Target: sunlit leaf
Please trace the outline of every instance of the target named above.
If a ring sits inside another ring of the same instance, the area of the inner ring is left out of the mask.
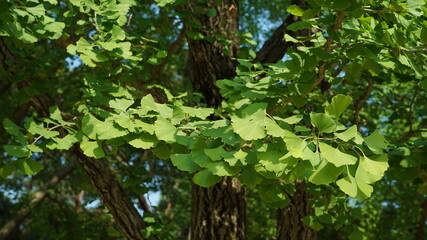
[[[222,159],[227,152],[222,148],[224,147],[216,147],[218,148],[208,149],[204,149],[205,154],[211,158],[212,160],[216,161]]]
[[[154,130],[156,135],[159,140],[162,140],[168,143],[171,143],[176,142],[176,138],[177,130],[172,124],[165,119],[161,117],[158,117],[154,125]]]
[[[386,141],[383,135],[377,130],[376,130],[369,136],[364,138],[364,141],[368,147],[373,153],[378,154],[384,153],[383,152],[383,150],[387,148]]]
[[[294,4],[290,6],[287,9],[288,12],[295,16],[302,16],[304,12],[304,10],[303,10],[298,6]]]
[[[113,99],[115,100],[110,100],[109,105],[111,108],[116,109],[120,111],[126,111],[134,102],[133,100],[123,99]]]
[[[346,177],[341,179],[336,182],[336,183],[342,191],[348,195],[353,197],[359,200],[363,200],[367,198],[371,195],[373,191],[373,187],[370,185],[366,183],[359,181],[353,177],[352,176],[348,176]]]
[[[175,2],[175,0],[155,0],[155,1],[159,7],[163,7],[167,5],[167,4],[171,4]]]
[[[105,155],[104,150],[103,152],[102,145],[97,141],[83,141],[82,143],[81,141],[80,147],[85,155],[89,157],[100,158],[104,157]]]
[[[319,132],[321,133],[325,132],[326,133],[330,133],[335,131],[337,127],[333,120],[326,115],[327,114],[319,113],[310,113],[310,117],[312,125],[318,128]]]
[[[337,167],[327,161],[322,161],[321,163],[309,178],[309,181],[315,184],[328,184],[336,181],[337,177],[342,173],[344,168],[342,167]]]
[[[360,158],[360,166],[366,171],[373,175],[378,176],[383,176],[389,165],[388,164],[388,159],[386,154],[382,154],[369,158],[365,156]]]
[[[346,165],[352,165],[356,163],[357,159],[357,158],[351,155],[341,152],[340,150],[322,142],[320,142],[319,145],[320,151],[322,156],[329,162],[333,164],[337,167],[343,166]]]
[[[338,94],[332,98],[332,102],[325,108],[325,113],[329,116],[333,118],[337,118],[337,120],[340,116],[342,114],[352,101],[352,99],[351,97],[340,94]]]
[[[200,169],[199,165],[196,164],[193,160],[191,154],[172,154],[171,157],[172,164],[180,170],[182,171],[186,171],[192,173]]]
[[[240,172],[240,168],[238,167],[234,167],[227,165],[229,164],[223,161],[219,161],[217,162],[211,162],[207,164],[207,169],[213,174],[219,176],[233,176]]]
[[[358,131],[356,125],[353,125],[353,126],[347,129],[346,131],[337,133],[337,132],[334,133],[338,138],[346,142],[350,141],[348,140],[353,140],[354,142],[358,144],[362,144],[364,140],[363,138]]]
[[[254,140],[264,138],[266,135],[264,128],[265,123],[262,121],[255,121],[248,119],[244,119],[236,117],[232,118],[232,126],[235,132],[241,136],[243,140]]]

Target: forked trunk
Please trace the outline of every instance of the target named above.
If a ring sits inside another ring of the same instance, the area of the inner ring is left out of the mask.
[[[189,53],[188,66],[188,74],[193,86],[194,91],[202,93],[204,97],[204,101],[211,107],[218,107],[221,103],[222,98],[215,84],[216,80],[223,79],[231,79],[236,76],[235,65],[231,58],[236,56],[238,45],[238,39],[236,34],[238,30],[238,25],[237,2],[233,0],[215,1],[211,0],[202,6],[198,5],[198,1],[190,0],[185,9],[189,14],[190,18],[183,20],[188,22],[193,17],[199,20],[205,28],[192,28],[187,23],[187,31],[199,31],[206,39],[197,39],[188,38]],[[220,182],[209,188],[201,187],[193,184],[192,189],[192,207],[191,240],[205,240],[209,239],[222,240],[246,239],[246,202],[244,189],[240,185],[238,179],[226,177]],[[196,10],[201,7],[208,9],[216,8],[217,15],[210,17]],[[216,40],[209,40],[208,38],[218,34],[224,36],[224,40],[232,41],[227,46]]]

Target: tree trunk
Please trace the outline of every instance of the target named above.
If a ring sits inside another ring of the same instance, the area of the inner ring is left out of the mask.
[[[103,159],[96,159],[85,156],[80,148],[76,144],[72,149],[73,153],[77,156],[77,160],[89,177],[92,183],[97,190],[103,202],[113,216],[115,220],[128,240],[144,240],[140,232],[145,226],[143,221],[128,195],[117,180],[115,175],[111,170],[107,162]]]
[[[225,177],[221,182],[209,188],[204,188],[193,184],[192,193],[192,209],[191,232],[191,239],[194,240],[210,239],[221,240],[229,240],[246,239],[246,225],[245,221],[246,217],[246,208],[245,193],[244,189],[240,186],[240,182],[235,178]]]
[[[202,93],[207,104],[210,106],[216,107],[220,105],[222,99],[218,89],[215,84],[216,80],[223,79],[232,79],[236,76],[235,67],[235,62],[230,59],[236,56],[239,44],[238,38],[236,34],[238,30],[237,0],[224,0],[219,2],[219,5],[215,5],[216,1],[210,0],[202,7],[209,8],[215,8],[217,13],[215,17],[209,17],[205,14],[197,13],[199,12],[195,9],[199,7],[196,0],[190,0],[185,9],[190,14],[190,18],[184,20],[187,30],[187,36],[189,31],[197,31],[203,35],[205,39],[199,40],[195,40],[190,37],[187,37],[189,47],[188,68],[188,74],[193,86],[194,91]],[[198,19],[205,28],[199,28],[189,27],[192,21],[191,17]],[[221,34],[225,39],[215,39],[215,34]],[[231,44],[225,45],[221,41],[230,40]],[[215,40],[210,40],[211,37]]]
[[[189,52],[188,65],[188,74],[193,86],[194,91],[201,92],[206,102],[210,106],[216,107],[220,105],[222,99],[218,89],[215,85],[215,81],[221,79],[231,79],[235,77],[235,64],[230,57],[235,57],[238,49],[238,39],[234,34],[238,29],[238,5],[236,0],[223,0],[216,7],[213,0],[209,0],[205,7],[216,9],[217,15],[213,17],[198,13],[195,9],[198,1],[190,0],[185,9],[191,17],[198,19],[205,28],[193,28],[186,25],[187,31],[191,30],[200,32],[206,39],[196,40],[188,37]],[[245,231],[246,227],[246,201],[244,192],[237,179],[225,178],[219,183],[209,188],[203,188],[193,184],[192,197],[192,220],[191,231],[192,239],[246,239]],[[309,195],[304,191],[302,183],[297,186],[297,191],[294,195],[294,199],[301,199],[293,201],[291,205],[280,211],[278,222],[278,239],[316,239],[316,233],[301,222],[301,218],[312,212],[308,204]],[[295,38],[310,36],[313,32],[309,30],[302,30],[295,32],[286,32],[286,27],[295,22],[300,21],[300,17],[290,16],[283,23],[265,43],[258,53],[253,62],[274,63],[281,60],[289,47],[296,47],[295,43],[287,42],[284,36],[285,32]],[[231,40],[231,44],[227,47],[218,42],[205,40],[216,32],[226,36],[226,40]],[[307,4],[304,0],[292,0],[290,4],[295,4],[305,10]],[[296,238],[287,238],[287,236],[296,236]]]
[[[292,201],[288,206],[278,211],[276,239],[281,240],[316,240],[316,231],[307,226],[304,225],[301,219],[314,211],[309,204],[310,195],[304,190],[304,182],[300,181],[295,183],[296,191],[292,196]],[[292,31],[286,31],[286,27],[293,23],[300,21],[300,17],[290,15],[265,43],[258,53],[255,62],[268,63],[275,63],[281,59],[282,59],[289,47],[298,48],[297,44],[291,42],[287,42],[284,36],[286,33],[294,38],[302,37],[308,39],[311,35],[315,33],[316,29],[305,29],[294,32]],[[296,5],[302,9],[307,9],[307,2],[304,0],[292,0],[291,3]],[[304,44],[308,46],[312,44],[308,41]]]
[[[306,216],[314,212],[314,210],[309,203],[310,196],[304,189],[305,182],[300,181],[295,183],[296,191],[291,198],[291,202],[288,206],[284,208],[279,210],[279,214],[277,222],[277,231],[276,235],[278,240],[315,240],[317,237],[316,231],[305,225],[304,224],[301,219]]]
[[[204,5],[205,9],[211,8],[215,8],[217,13],[214,17],[210,17],[197,11],[196,10],[199,1],[190,0],[184,10],[188,12],[190,17],[184,20],[186,25],[187,31],[199,31],[206,39],[197,40],[187,37],[189,49],[188,66],[188,75],[192,83],[194,91],[202,93],[205,101],[209,106],[218,107],[221,103],[222,98],[215,84],[216,80],[223,79],[233,79],[236,75],[235,64],[230,58],[236,56],[239,42],[236,34],[238,30],[238,18],[237,9],[238,5],[236,0],[228,0],[218,1],[216,5],[214,0],[210,0]],[[191,240],[199,240],[212,239],[219,240],[246,239],[246,206],[245,191],[240,185],[239,179],[225,177],[221,182],[209,188],[200,187],[194,184],[192,186],[192,205]],[[188,26],[192,16],[197,19],[203,24],[204,28],[195,28]],[[220,34],[224,36],[225,40],[231,40],[231,44],[225,45],[218,40],[208,40],[216,34]]]

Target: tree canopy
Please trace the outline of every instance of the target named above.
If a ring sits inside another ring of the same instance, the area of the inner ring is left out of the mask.
[[[427,103],[427,2],[423,0],[374,1],[370,0],[331,1],[323,0],[249,1],[225,0],[165,0],[145,1],[123,0],[5,0],[0,3],[0,108],[2,154],[0,158],[0,213],[0,239],[339,239],[426,239],[425,228],[427,217]],[[153,193],[160,196],[153,205]]]

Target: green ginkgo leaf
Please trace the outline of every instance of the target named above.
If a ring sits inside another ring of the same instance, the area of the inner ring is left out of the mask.
[[[263,122],[258,121],[254,121],[250,119],[244,119],[236,117],[232,118],[232,126],[235,132],[240,135],[241,138],[245,140],[254,140],[264,138],[266,135],[264,128],[265,123]]]
[[[265,118],[265,122],[266,126],[265,128],[268,134],[274,137],[282,137],[285,135],[285,131],[273,120],[269,118]]]
[[[156,0],[154,1],[158,3],[156,4],[160,7],[163,7],[167,5],[167,4],[171,4],[175,2],[175,0]]]
[[[350,175],[337,181],[336,183],[343,192],[350,196],[362,201],[363,200],[367,198],[371,195],[373,191],[373,187],[370,185],[361,181],[356,179]]]
[[[38,162],[28,158],[24,158],[26,159],[20,159],[14,162],[15,168],[28,175],[31,175],[36,174],[44,168],[44,165]]]
[[[271,171],[278,173],[283,172],[285,168],[287,165],[285,161],[281,161],[285,159],[285,155],[283,152],[275,151],[266,151],[268,152],[259,153],[257,156],[258,160],[259,158],[259,163],[263,165],[264,166],[266,170]]]
[[[352,140],[357,144],[362,144],[364,140],[360,133],[358,132],[357,127],[358,126],[354,125],[353,126],[342,132],[336,133],[338,132],[334,133],[335,136],[344,141],[347,142],[351,140]]]
[[[340,116],[342,114],[352,101],[352,99],[351,97],[340,94],[338,94],[332,98],[332,102],[325,108],[325,112],[328,116],[338,119]]]
[[[290,6],[287,9],[288,12],[295,16],[302,16],[304,12],[304,10],[303,10],[298,6],[294,4]]]
[[[119,112],[123,112],[127,110],[134,102],[133,100],[126,99],[124,98],[120,98],[122,99],[118,99],[110,100],[109,102],[109,106],[114,109],[118,110]]]
[[[12,145],[4,145],[3,147],[8,154],[12,156],[19,157],[29,157],[31,154],[31,152],[26,148],[22,146]]]
[[[213,161],[217,161],[223,158],[226,153],[228,153],[222,148],[224,147],[216,147],[218,148],[208,149],[204,149],[205,154],[210,157]]]
[[[200,169],[200,167],[194,162],[191,154],[172,154],[171,157],[172,164],[180,170],[182,171],[186,171],[192,173]]]
[[[13,136],[18,136],[20,134],[20,130],[19,126],[18,126],[13,122],[9,119],[7,118],[3,120],[3,124],[6,131],[10,134],[15,135]]]
[[[312,125],[318,128],[319,132],[322,133],[331,133],[335,131],[337,127],[337,126],[333,120],[325,114],[321,113],[310,113],[310,117]]]
[[[200,186],[205,187],[209,187],[221,181],[221,177],[215,175],[210,172],[210,171],[206,169],[200,172],[199,172],[193,176],[193,182]]]
[[[309,181],[315,184],[328,184],[336,181],[337,177],[343,172],[344,167],[337,167],[327,161],[322,161],[321,163],[309,178]]]
[[[365,156],[364,156],[360,158],[360,166],[365,170],[371,174],[375,176],[383,176],[389,165],[388,162],[388,158],[386,154],[382,154],[369,158]]]
[[[159,140],[162,140],[168,143],[172,143],[176,142],[177,130],[173,125],[164,118],[159,116],[158,116],[156,121],[154,124],[154,128],[155,134]]]
[[[131,145],[136,148],[147,149],[149,149],[155,146],[158,142],[157,138],[154,136],[147,133],[143,133],[141,134],[130,134],[125,137],[125,140]]]
[[[377,130],[376,130],[369,136],[364,138],[364,141],[368,147],[373,153],[378,154],[382,154],[384,149],[388,148],[387,147],[385,139],[383,135]]]
[[[316,157],[312,151],[308,146],[305,140],[299,137],[293,133],[287,130],[284,130],[285,132],[283,139],[286,145],[287,150],[288,150],[293,157],[311,161],[316,160]]]
[[[216,162],[209,162],[207,165],[207,169],[213,174],[219,176],[233,176],[240,172],[240,168],[238,167],[232,167],[227,163],[223,161],[218,161]]]
[[[338,149],[330,146],[326,143],[320,142],[319,145],[320,151],[322,156],[329,162],[333,164],[337,167],[343,166],[346,165],[353,165],[357,162],[357,158],[351,155],[342,152]]]
[[[104,150],[103,152],[102,145],[97,141],[84,141],[80,143],[80,147],[85,155],[89,157],[100,158],[104,157],[105,155]]]

